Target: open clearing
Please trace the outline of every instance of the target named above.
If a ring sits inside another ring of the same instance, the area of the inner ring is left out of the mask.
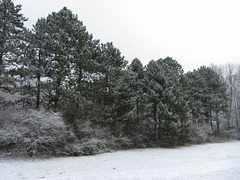
[[[0,159],[0,180],[7,180],[36,179],[49,180],[53,179],[60,180],[73,180],[78,179],[89,180],[96,179],[105,180],[112,179],[127,180],[150,179],[154,180],[161,179],[212,179],[210,180],[219,179],[228,180],[240,179],[240,141],[232,141],[232,142],[197,145],[185,147],[181,147],[172,149],[158,148],[139,149],[133,150],[120,151],[92,156],[55,158],[47,159]]]

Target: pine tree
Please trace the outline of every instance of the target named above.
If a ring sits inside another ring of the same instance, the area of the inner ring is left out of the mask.
[[[9,70],[14,65],[16,65],[17,58],[19,57],[21,52],[19,49],[21,46],[21,41],[23,38],[24,27],[24,23],[27,19],[21,14],[20,13],[21,9],[21,5],[14,5],[14,3],[10,0],[1,0],[0,3],[0,75],[2,75],[7,66]],[[0,83],[0,88],[1,86],[1,81]]]
[[[173,143],[183,143],[186,139],[188,132],[188,126],[187,109],[188,105],[187,96],[185,90],[183,86],[184,78],[183,71],[180,65],[176,61],[168,57],[164,59],[160,59],[156,61],[150,61],[146,69],[145,78],[146,88],[147,86],[148,103],[147,107],[150,107],[150,122],[152,122],[154,129],[153,128],[155,140],[158,137],[159,140],[164,141],[168,144]]]
[[[144,68],[140,60],[136,58],[135,57],[129,67],[133,74],[134,78],[133,87],[132,87],[136,97],[136,101],[135,103],[137,114],[136,118],[137,122],[139,122],[141,117],[145,116],[143,114],[144,105],[143,102],[143,91],[144,83],[143,85],[144,73]]]
[[[146,70],[144,76],[144,81],[146,90],[147,98],[145,104],[146,108],[146,112],[148,112],[148,114],[147,116],[150,122],[150,127],[152,124],[153,128],[153,138],[156,139],[157,137],[157,128],[159,129],[159,133],[160,131],[160,122],[158,122],[158,113],[157,115],[158,109],[158,104],[161,100],[161,95],[163,91],[163,87],[164,81],[162,71],[160,67],[155,60],[151,60],[146,67]],[[158,134],[160,139],[160,135],[161,133]]]
[[[118,131],[128,135],[134,135],[134,129],[136,124],[137,110],[136,104],[137,100],[137,95],[133,89],[134,83],[134,77],[131,72],[132,71],[126,70],[124,70],[122,75],[119,79],[114,88],[113,87],[115,93],[114,97],[115,101],[114,107],[115,107],[114,111],[116,112],[116,116],[114,121],[118,123],[114,126],[117,126],[115,132]]]
[[[23,71],[27,72],[25,76],[26,78],[27,74],[30,77],[28,77],[31,81],[35,81],[37,83],[32,83],[32,86],[31,93],[34,93],[36,104],[35,102],[35,107],[37,110],[40,106],[40,102],[43,97],[41,99],[41,94],[43,94],[43,88],[45,84],[46,83],[40,79],[44,78],[43,79],[47,77],[48,73],[49,65],[50,55],[48,52],[46,47],[48,42],[50,41],[49,37],[50,36],[45,33],[46,31],[47,23],[45,18],[42,18],[37,21],[32,30],[25,31],[25,35],[26,43],[24,56],[21,61],[21,63],[24,67]]]
[[[49,40],[46,44],[45,49],[49,52],[50,56],[48,76],[50,80],[48,85],[50,90],[49,97],[49,103],[52,104],[53,103],[54,108],[61,108],[60,101],[64,101],[66,94],[68,99],[72,95],[76,98],[74,104],[79,107],[80,100],[81,96],[81,87],[83,86],[82,82],[84,78],[83,72],[87,70],[89,63],[92,59],[90,46],[88,45],[92,40],[92,36],[88,34],[85,27],[82,22],[78,20],[78,17],[65,7],[57,13],[53,13],[48,16],[46,20],[47,24],[45,33],[49,36]]]
[[[107,43],[101,45],[101,59],[99,62],[99,79],[94,81],[95,97],[95,101],[97,105],[95,108],[97,113],[94,122],[100,124],[104,126],[108,126],[112,131],[116,135],[123,131],[129,131],[131,124],[133,114],[134,102],[131,96],[132,93],[129,87],[131,80],[131,76],[126,69],[127,62],[121,54],[119,50],[113,46],[113,43]]]
[[[187,80],[189,85],[189,89],[191,89],[188,91],[189,95],[189,99],[190,101],[189,106],[192,120],[195,122],[201,123],[204,121],[205,117],[203,113],[203,106],[204,92],[205,82],[198,72],[199,71],[194,70],[193,72],[188,72],[186,75]]]
[[[190,98],[191,96],[190,104],[190,108],[193,121],[198,122],[206,122],[210,124],[213,129],[212,122],[215,121],[217,125],[217,132],[221,131],[220,130],[219,128],[220,124],[219,113],[228,111],[227,110],[227,102],[226,85],[222,82],[220,77],[215,71],[208,67],[203,66],[198,69],[199,70],[194,70],[193,72],[189,72],[187,75],[190,90],[189,93]]]

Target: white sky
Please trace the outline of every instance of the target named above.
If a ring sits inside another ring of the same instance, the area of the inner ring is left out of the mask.
[[[92,33],[95,39],[100,39],[103,43],[112,41],[130,63],[136,57],[140,59],[145,66],[152,59],[156,60],[168,56],[175,58],[182,66],[185,71],[196,69],[202,65],[218,64],[233,63],[240,63],[240,0],[12,0],[16,4],[23,4],[22,13],[30,19],[26,24],[27,27],[31,27],[39,17],[45,17],[52,12],[57,12],[65,6],[72,10],[74,14],[78,14],[79,20],[83,21],[89,33]]]

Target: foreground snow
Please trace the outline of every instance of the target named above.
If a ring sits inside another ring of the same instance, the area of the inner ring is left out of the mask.
[[[76,157],[57,158],[41,160],[37,159],[33,160],[12,160],[0,159],[0,180],[29,179],[44,179],[42,180],[51,179],[63,180],[82,179],[86,180],[97,179],[103,180],[110,179],[128,180],[147,179],[192,179],[230,179],[240,179],[240,142],[238,141],[224,143],[199,145],[187,147],[182,147],[174,149],[165,149],[161,148],[153,149],[147,149],[120,151],[112,153],[108,153],[94,156]]]

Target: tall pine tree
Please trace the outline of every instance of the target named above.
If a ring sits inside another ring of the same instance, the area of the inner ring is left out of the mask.
[[[148,101],[149,113],[150,122],[153,126],[154,138],[166,143],[182,143],[185,141],[188,134],[188,126],[187,109],[188,105],[187,96],[184,89],[183,85],[184,79],[183,71],[180,65],[176,61],[171,58],[167,57],[167,58],[149,62],[146,69],[145,76],[145,82],[147,90]]]
[[[14,5],[13,1],[11,0],[0,0],[0,75],[2,75],[5,69],[8,68],[8,70],[12,68],[16,65],[17,58],[20,56],[21,52],[19,49],[21,46],[22,41],[23,37],[24,27],[24,23],[27,19],[20,13],[21,9],[21,5]],[[3,82],[0,82],[0,88],[2,83]]]
[[[217,125],[217,132],[219,132],[220,123],[219,114],[227,111],[227,102],[226,85],[222,82],[220,77],[215,71],[208,67],[203,66],[198,69],[192,72],[188,72],[186,76],[188,80],[189,84],[189,96],[191,97],[190,102],[190,111],[194,122],[205,122],[210,124],[213,129],[213,120]]]
[[[111,129],[113,133],[117,135],[124,131],[125,133],[129,133],[132,128],[132,124],[134,120],[135,112],[135,101],[134,97],[133,92],[130,87],[131,86],[132,78],[131,74],[126,68],[127,62],[121,54],[121,53],[118,49],[114,47],[112,43],[106,43],[101,46],[102,51],[101,56],[101,60],[99,66],[99,80],[94,81],[95,89],[95,101],[97,105],[95,112],[97,112],[95,118],[95,122],[102,125],[107,126]]]

